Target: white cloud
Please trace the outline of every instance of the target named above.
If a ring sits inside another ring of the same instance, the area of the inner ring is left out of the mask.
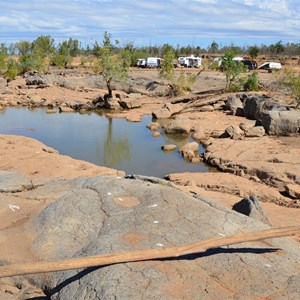
[[[268,38],[270,42],[274,40],[299,40],[299,15],[300,5],[297,0],[229,0],[225,1],[217,0],[125,0],[53,0],[49,1],[39,0],[18,0],[12,1],[0,0],[0,43],[5,38],[6,40],[33,39],[41,35],[50,35],[54,37],[66,38],[70,37],[89,40],[92,38],[101,40],[104,30],[111,32],[114,38],[122,40],[133,40],[138,42],[155,43],[171,42],[183,44],[192,40],[202,41],[200,40],[235,39],[238,43],[243,44],[250,39],[254,42],[258,39]]]

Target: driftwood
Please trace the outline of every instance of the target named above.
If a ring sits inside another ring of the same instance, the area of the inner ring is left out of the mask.
[[[68,259],[59,261],[41,262],[26,263],[20,264],[1,266],[0,269],[0,278],[21,275],[31,274],[52,272],[91,267],[108,265],[112,264],[150,260],[168,258],[177,258],[181,256],[203,252],[209,249],[229,245],[280,237],[300,234],[300,226],[296,227],[290,227],[273,229],[256,232],[243,233],[226,237],[218,237],[188,245],[163,249],[147,249],[136,251],[116,253],[114,254],[105,254],[87,257]]]

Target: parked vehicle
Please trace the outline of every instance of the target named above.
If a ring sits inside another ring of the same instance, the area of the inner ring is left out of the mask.
[[[258,66],[256,61],[248,60],[243,59],[242,61],[241,59],[241,61],[244,65],[247,71],[253,70],[257,69]]]
[[[148,57],[146,61],[146,67],[149,68],[156,68],[160,67],[160,66],[162,59],[157,57]]]
[[[258,69],[263,70],[268,70],[268,72],[271,72],[280,70],[282,68],[281,63],[275,62],[267,62],[263,63],[260,67],[259,65]]]
[[[196,68],[201,66],[202,61],[201,57],[196,57],[193,55],[186,57],[179,57],[178,60],[179,65],[185,67],[189,68],[196,67]]]
[[[146,68],[147,64],[146,63],[146,59],[141,58],[137,60],[136,66],[139,68]]]

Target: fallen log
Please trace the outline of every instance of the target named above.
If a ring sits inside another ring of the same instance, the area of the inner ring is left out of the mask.
[[[1,266],[0,269],[0,278],[13,276],[61,271],[91,267],[101,266],[114,264],[168,258],[177,258],[186,255],[203,252],[209,249],[236,244],[255,241],[272,238],[275,238],[300,234],[300,226],[290,227],[271,229],[263,231],[244,233],[226,237],[219,237],[187,245],[162,249],[146,249],[137,251],[123,252],[112,254],[103,254],[94,256],[68,259],[59,261],[39,262],[26,263]]]

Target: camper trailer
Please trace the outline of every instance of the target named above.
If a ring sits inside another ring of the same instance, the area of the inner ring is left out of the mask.
[[[141,58],[137,60],[136,66],[139,68],[146,68],[147,64],[146,63],[146,59],[143,59]]]
[[[160,66],[162,59],[157,57],[148,57],[146,61],[146,64],[147,68],[156,68],[160,67]]]
[[[196,57],[193,55],[186,57],[179,57],[178,60],[179,65],[184,67],[191,68],[196,67],[196,68],[201,66],[201,61],[203,60],[199,57]]]

